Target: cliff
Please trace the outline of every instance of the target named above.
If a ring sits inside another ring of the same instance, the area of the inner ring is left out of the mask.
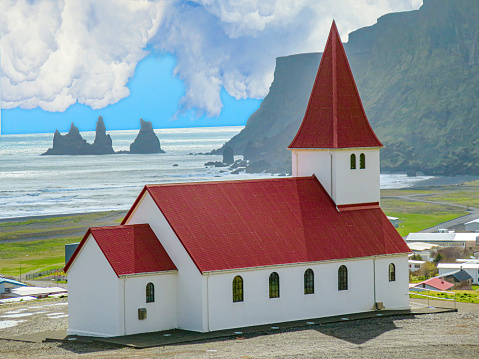
[[[357,30],[349,35],[349,41],[345,47],[354,77],[370,123],[385,147],[381,152],[381,171],[401,172],[416,171],[438,175],[479,174],[479,46],[479,3],[475,0],[425,0],[423,6],[417,11],[389,14],[379,18],[375,25]],[[269,92],[258,109],[249,119],[243,131],[226,143],[235,153],[243,155],[252,162],[263,161],[262,170],[266,169],[273,172],[291,172],[290,152],[286,148],[294,136],[302,120],[319,63],[321,53],[296,55],[278,58],[273,82]]]

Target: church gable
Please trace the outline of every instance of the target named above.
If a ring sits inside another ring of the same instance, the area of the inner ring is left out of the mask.
[[[132,274],[149,273],[175,270],[177,269],[165,250],[148,224],[138,224],[136,225],[104,227],[98,227],[90,228],[67,264],[64,270],[67,272],[79,254],[88,239],[91,235],[101,250],[105,257],[117,276]]]

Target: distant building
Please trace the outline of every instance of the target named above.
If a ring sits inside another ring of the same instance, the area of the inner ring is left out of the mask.
[[[448,273],[455,270],[463,270],[467,272],[471,276],[473,284],[478,284],[479,270],[479,263],[438,263],[438,270],[440,276]]]
[[[435,244],[441,247],[459,247],[470,250],[476,248],[474,247],[479,246],[479,233],[457,233],[450,231],[446,233],[410,233],[406,239],[406,243],[422,242],[423,243]]]
[[[455,286],[451,289],[456,289],[469,290],[471,289],[472,279],[472,278],[469,274],[469,273],[464,270],[460,269],[461,270],[457,270],[445,273],[438,276],[451,283]]]
[[[479,231],[479,218],[474,220],[473,220],[469,222],[465,223],[465,230],[467,231],[476,232],[474,231]]]
[[[411,272],[415,272],[419,270],[424,263],[426,263],[426,261],[412,260],[408,260],[409,271]]]
[[[420,292],[425,290],[442,291],[446,291],[452,289],[454,286],[454,284],[450,283],[442,278],[438,277],[434,277],[421,282],[414,285],[409,288],[412,291],[416,291]]]
[[[398,228],[399,226],[399,218],[395,217],[388,216],[387,218],[388,218],[395,228]]]
[[[435,244],[420,242],[410,242],[412,243],[407,243],[412,252],[413,256],[415,254],[420,256],[422,260],[427,261],[428,261],[432,260],[431,255],[433,254],[431,254],[433,250],[437,250],[439,247],[439,245]]]
[[[0,298],[4,297],[9,295],[13,289],[19,288],[22,287],[26,287],[27,285],[25,284],[12,279],[5,278],[0,276]]]

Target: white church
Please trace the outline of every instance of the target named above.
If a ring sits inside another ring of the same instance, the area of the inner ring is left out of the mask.
[[[109,337],[177,328],[201,332],[386,309],[408,309],[408,247],[380,208],[379,152],[382,145],[371,128],[362,105],[336,26],[333,22],[301,126],[289,147],[292,154],[292,177],[252,180],[146,185],[120,226],[90,228],[66,266],[69,282],[69,334]]]

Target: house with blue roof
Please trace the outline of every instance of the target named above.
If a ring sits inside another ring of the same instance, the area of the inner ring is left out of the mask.
[[[10,293],[12,289],[23,287],[27,286],[27,285],[18,281],[0,276],[0,298],[1,298],[6,294]]]

